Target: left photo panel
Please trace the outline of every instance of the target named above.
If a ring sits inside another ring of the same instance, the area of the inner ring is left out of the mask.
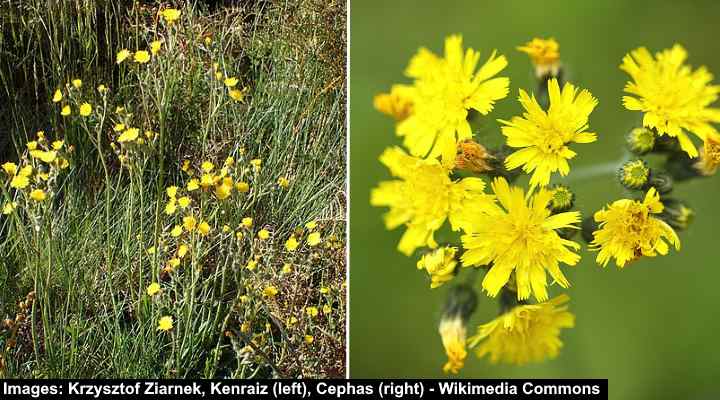
[[[0,5],[0,336],[0,378],[341,378],[346,376],[346,220],[346,2],[308,0],[193,2],[8,0]]]

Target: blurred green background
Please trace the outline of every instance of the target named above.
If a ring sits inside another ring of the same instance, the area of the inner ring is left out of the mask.
[[[488,118],[482,118],[474,126],[482,143],[493,146],[502,142],[495,118],[508,118],[521,112],[516,100],[519,87],[534,91],[536,85],[528,58],[514,48],[536,36],[557,38],[568,80],[590,90],[600,101],[590,118],[590,129],[600,134],[597,143],[573,146],[580,154],[570,164],[574,169],[621,159],[623,152],[623,135],[638,122],[638,114],[623,109],[620,100],[627,75],[617,68],[624,54],[642,44],[654,52],[680,42],[689,52],[689,62],[694,68],[703,65],[720,74],[720,53],[718,45],[720,2],[598,1],[475,1],[422,2],[399,0],[393,1],[354,1],[351,10],[351,277],[350,372],[352,377],[441,377],[445,357],[436,328],[447,287],[430,290],[427,275],[415,269],[416,258],[406,258],[394,249],[404,228],[389,232],[383,228],[382,215],[386,210],[369,206],[370,188],[390,176],[377,159],[385,147],[402,143],[394,134],[394,121],[372,109],[372,95],[389,89],[393,83],[409,81],[401,75],[409,59],[421,45],[440,54],[445,35],[462,33],[465,45],[482,51],[483,61],[494,48],[508,57],[509,65],[502,75],[511,77],[510,96],[499,102]],[[687,200],[698,214],[691,228],[681,234],[682,252],[634,263],[620,271],[612,264],[605,270],[594,263],[595,253],[584,252],[581,264],[563,269],[573,285],[567,292],[572,298],[570,307],[577,317],[577,327],[563,332],[564,349],[556,360],[522,367],[494,365],[471,354],[460,376],[475,378],[506,377],[587,377],[608,378],[611,399],[706,399],[719,397],[720,359],[719,341],[720,267],[717,256],[720,195],[720,176],[677,185],[673,196]],[[598,178],[572,181],[584,217],[624,194],[611,173]],[[496,301],[481,295],[479,308],[470,323],[470,330],[496,315]],[[561,293],[560,287],[551,288],[554,295]]]

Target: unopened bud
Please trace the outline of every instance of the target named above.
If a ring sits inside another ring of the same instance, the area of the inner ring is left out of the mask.
[[[647,185],[650,174],[650,170],[647,165],[643,160],[638,159],[627,162],[621,166],[618,173],[618,177],[622,185],[628,189],[634,190],[641,189]]]
[[[573,192],[565,185],[557,184],[550,189],[553,194],[550,203],[550,208],[553,213],[559,213],[567,211],[571,209],[574,205],[575,196]]]
[[[663,199],[664,208],[662,213],[660,214],[660,218],[674,228],[680,230],[686,229],[694,219],[695,213],[687,204],[680,200],[672,199]]]
[[[673,189],[673,181],[672,177],[668,174],[663,172],[657,172],[654,170],[652,170],[647,184],[643,189],[646,190],[653,186],[661,195],[670,193]]]
[[[655,145],[655,135],[653,131],[642,126],[641,128],[636,128],[630,131],[626,136],[626,140],[628,148],[630,151],[638,155],[644,155],[652,151]]]

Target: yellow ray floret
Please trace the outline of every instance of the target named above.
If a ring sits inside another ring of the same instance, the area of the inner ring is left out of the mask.
[[[652,215],[659,214],[663,211],[664,207],[655,188],[650,188],[642,202],[635,200],[625,199],[617,200],[606,208],[595,213],[594,218],[599,224],[599,229],[593,233],[594,239],[590,249],[599,250],[597,262],[603,266],[607,265],[611,258],[615,258],[616,265],[621,268],[631,261],[643,256],[649,256],[664,255],[668,253],[669,247],[668,243],[673,245],[676,249],[680,250],[680,241],[674,230],[665,222]]]
[[[412,59],[406,71],[406,75],[414,79],[414,83],[402,91],[402,96],[413,106],[410,114],[398,124],[396,130],[398,135],[404,137],[404,143],[413,156],[434,158],[441,156],[444,164],[451,164],[454,160],[457,140],[471,139],[472,133],[467,118],[469,109],[475,110],[485,115],[491,111],[496,101],[506,97],[508,93],[509,79],[505,77],[494,77],[507,66],[506,58],[493,52],[487,61],[478,69],[480,53],[472,49],[463,50],[462,37],[454,34],[445,40],[445,55],[441,57],[422,47]]]
[[[520,365],[555,358],[563,344],[559,337],[561,329],[574,327],[575,319],[574,315],[568,311],[566,304],[570,298],[566,295],[562,295],[546,302],[532,305],[518,305],[489,323],[479,326],[477,334],[468,339],[469,347],[474,349],[478,358],[488,355],[492,363],[500,362]]]
[[[559,264],[575,265],[581,257],[572,251],[581,247],[575,242],[561,238],[556,230],[563,228],[576,228],[575,224],[580,221],[580,212],[567,212],[551,215],[548,205],[552,198],[554,192],[542,189],[537,193],[526,198],[522,188],[510,187],[504,178],[496,178],[492,184],[493,190],[501,206],[495,205],[491,212],[476,212],[462,225],[467,234],[462,236],[462,241],[465,251],[461,259],[464,266],[481,266],[492,265],[482,281],[482,288],[493,298],[507,283],[513,271],[515,272],[518,299],[523,300],[529,298],[531,292],[539,302],[548,299],[546,276],[546,270],[558,284],[565,288],[570,284],[560,269]]]
[[[403,253],[409,255],[417,248],[425,245],[435,247],[433,234],[448,218],[454,231],[460,229],[470,209],[479,210],[492,206],[492,197],[483,193],[485,183],[479,178],[466,178],[454,181],[449,178],[450,171],[435,159],[424,160],[407,155],[401,148],[388,148],[380,157],[380,161],[389,168],[391,174],[400,179],[382,182],[371,192],[371,204],[375,206],[387,206],[391,209],[385,216],[386,227],[390,230],[404,224],[408,227],[397,248]]]
[[[567,146],[571,143],[588,143],[596,141],[596,134],[588,131],[588,117],[598,103],[589,91],[582,89],[578,94],[578,88],[569,83],[565,84],[561,92],[557,79],[551,79],[547,82],[550,105],[547,112],[543,110],[535,98],[521,89],[519,99],[526,112],[520,117],[514,117],[509,121],[499,120],[503,125],[502,132],[507,138],[508,147],[521,148],[506,159],[506,168],[511,169],[522,167],[526,173],[533,173],[530,182],[531,186],[544,186],[549,183],[551,174],[558,171],[564,176],[568,174],[570,169],[568,161],[577,155]]]
[[[629,110],[644,112],[643,126],[655,129],[658,135],[667,135],[677,138],[682,149],[691,157],[696,157],[699,153],[685,131],[691,132],[704,140],[708,134],[718,133],[711,123],[720,121],[720,109],[708,107],[719,98],[720,86],[710,85],[713,75],[703,66],[693,71],[691,67],[684,64],[688,52],[681,46],[676,44],[671,48],[657,53],[655,57],[644,47],[639,48],[626,55],[623,59],[620,69],[629,74],[633,81],[627,83],[623,90],[632,96],[623,96],[623,105]]]

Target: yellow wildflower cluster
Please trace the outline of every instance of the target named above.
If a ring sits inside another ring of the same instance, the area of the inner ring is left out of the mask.
[[[476,72],[479,56],[472,48],[464,52],[460,35],[446,38],[444,58],[422,48],[412,59],[405,74],[414,79],[413,85],[394,85],[389,93],[377,95],[373,102],[376,109],[394,118],[398,132],[410,154],[397,146],[385,150],[379,159],[396,179],[382,182],[371,192],[370,204],[391,208],[384,218],[387,229],[406,226],[397,250],[410,257],[419,247],[429,248],[417,262],[417,268],[427,272],[433,288],[449,283],[460,273],[457,266],[481,268],[485,273],[481,286],[487,296],[499,298],[504,313],[491,323],[481,325],[477,334],[467,341],[480,357],[489,355],[491,360],[520,364],[556,357],[561,346],[560,329],[574,326],[574,316],[566,310],[566,294],[550,300],[547,275],[562,289],[571,285],[560,267],[578,265],[580,244],[570,239],[580,230],[590,249],[598,252],[597,263],[604,266],[613,258],[620,267],[643,256],[666,255],[672,246],[679,250],[681,242],[673,228],[685,229],[694,213],[683,202],[661,197],[671,191],[673,179],[713,175],[720,165],[720,137],[710,123],[720,121],[720,109],[710,108],[720,90],[720,86],[707,85],[712,77],[704,67],[694,71],[682,64],[687,56],[680,45],[657,54],[657,60],[642,48],[625,57],[621,67],[633,78],[624,91],[639,97],[624,96],[623,101],[627,109],[644,111],[643,128],[633,129],[626,140],[629,150],[639,155],[655,152],[669,154],[668,171],[649,167],[641,158],[619,166],[619,181],[627,188],[645,193],[644,200],[625,199],[616,201],[582,222],[580,211],[574,211],[574,194],[567,185],[550,185],[554,176],[564,177],[570,173],[570,161],[578,154],[569,146],[597,141],[597,134],[589,130],[589,118],[599,101],[587,90],[563,81],[558,41],[536,38],[517,49],[529,55],[538,77],[538,98],[520,88],[518,100],[524,109],[523,115],[499,120],[506,147],[495,151],[474,140],[468,112],[471,108],[487,116],[496,101],[507,96],[508,78],[494,78],[507,64],[505,57],[492,55],[489,61]],[[443,371],[457,373],[465,361],[465,324],[475,305],[475,294],[451,291],[448,298],[449,309],[440,326],[440,334],[449,360]],[[461,231],[460,246],[456,238],[438,245],[435,235],[448,220],[452,231]],[[515,185],[519,169],[529,176],[529,191]],[[691,131],[704,141],[700,154],[684,132]],[[491,180],[492,193],[486,193],[484,177]],[[662,139],[663,134],[675,139],[675,143]],[[531,296],[538,303],[527,304]]]

